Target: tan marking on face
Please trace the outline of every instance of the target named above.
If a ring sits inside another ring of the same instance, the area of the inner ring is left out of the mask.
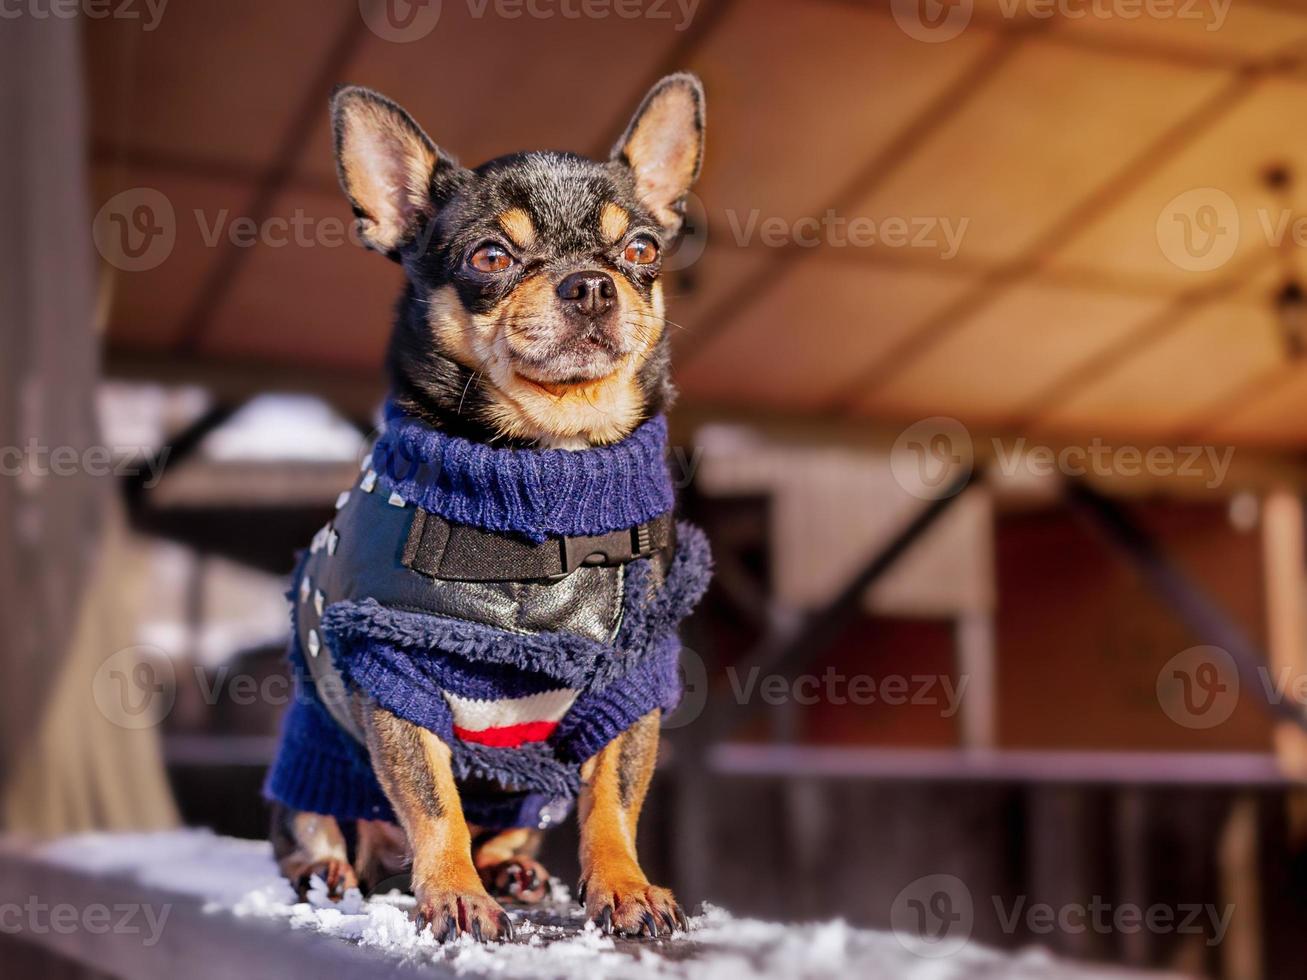
[[[427,304],[427,321],[438,343],[439,349],[465,367],[476,369],[478,361],[476,354],[478,335],[483,335],[487,343],[493,332],[493,326],[472,314],[466,309],[453,286],[444,286],[430,293]]]
[[[661,307],[661,282],[655,282],[650,302],[641,296],[624,277],[615,275],[614,279],[619,297],[623,329],[632,340],[632,344],[641,365],[661,336],[664,328],[664,319]]]
[[[522,281],[497,306],[491,313],[501,333],[506,349],[513,352],[521,352],[528,342],[532,331],[547,324],[560,315],[554,284],[542,274],[536,274]]]
[[[527,248],[534,243],[536,235],[534,226],[529,215],[524,209],[515,207],[504,211],[498,218],[498,223],[504,232],[518,248]]]
[[[604,203],[600,216],[600,228],[605,240],[611,243],[617,242],[628,230],[630,222],[630,215],[626,210],[613,203]]]

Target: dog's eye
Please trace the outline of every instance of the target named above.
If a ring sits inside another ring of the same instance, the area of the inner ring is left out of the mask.
[[[624,260],[635,265],[648,265],[656,261],[658,257],[658,246],[652,239],[645,236],[637,236],[628,243],[624,252]]]
[[[479,247],[472,255],[469,260],[469,264],[476,270],[483,273],[496,273],[506,271],[513,263],[513,258],[504,248],[492,243],[488,243]]]

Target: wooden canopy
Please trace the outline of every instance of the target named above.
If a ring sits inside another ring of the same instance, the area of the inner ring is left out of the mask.
[[[1307,444],[1307,362],[1300,360],[1291,278],[1307,270],[1294,240],[1307,192],[1307,9],[1288,0],[1158,5],[1055,5],[1017,0],[962,0],[939,9],[966,22],[957,32],[910,21],[911,5],[878,1],[715,0],[653,5],[639,18],[624,4],[537,3],[540,19],[519,3],[445,0],[429,33],[403,43],[382,38],[370,3],[228,0],[220,4],[170,4],[154,29],[113,17],[86,23],[96,208],[123,189],[155,188],[172,204],[177,238],[166,260],[148,271],[107,270],[109,370],[168,379],[199,379],[233,393],[265,387],[311,388],[357,411],[376,398],[398,268],[355,247],[327,245],[350,217],[335,183],[325,100],[339,81],[372,85],[403,103],[442,146],[469,164],[515,149],[552,147],[604,155],[647,86],[667,71],[690,67],[703,77],[709,96],[708,157],[699,190],[699,233],[671,277],[669,308],[685,407],[888,426],[941,414],[987,430],[1156,441],[1207,440],[1292,454]],[[244,245],[235,222],[244,217],[269,232]],[[312,245],[292,240],[297,215]]]

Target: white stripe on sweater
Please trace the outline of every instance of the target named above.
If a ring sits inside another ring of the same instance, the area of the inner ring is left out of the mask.
[[[509,698],[490,701],[464,698],[447,691],[443,694],[452,709],[454,725],[473,732],[534,722],[557,722],[565,715],[577,697],[578,692],[573,689],[562,688],[517,698]]]

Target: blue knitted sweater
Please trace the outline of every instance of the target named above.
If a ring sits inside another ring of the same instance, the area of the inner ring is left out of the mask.
[[[581,764],[647,712],[674,707],[680,696],[678,625],[707,587],[711,557],[701,531],[679,523],[676,550],[668,563],[643,557],[616,568],[581,567],[558,581],[482,584],[431,579],[400,563],[404,540],[418,508],[461,524],[537,542],[565,536],[605,534],[649,521],[671,511],[674,497],[666,462],[666,423],[661,417],[650,420],[619,444],[577,451],[501,449],[452,437],[388,408],[386,427],[354,488],[340,495],[336,518],[320,531],[297,565],[291,592],[293,627],[290,654],[297,685],[264,794],[295,809],[353,819],[395,819],[358,736],[341,707],[350,692],[364,692],[388,710],[435,733],[448,744],[467,819],[485,828],[544,826],[564,816],[577,792]]]

